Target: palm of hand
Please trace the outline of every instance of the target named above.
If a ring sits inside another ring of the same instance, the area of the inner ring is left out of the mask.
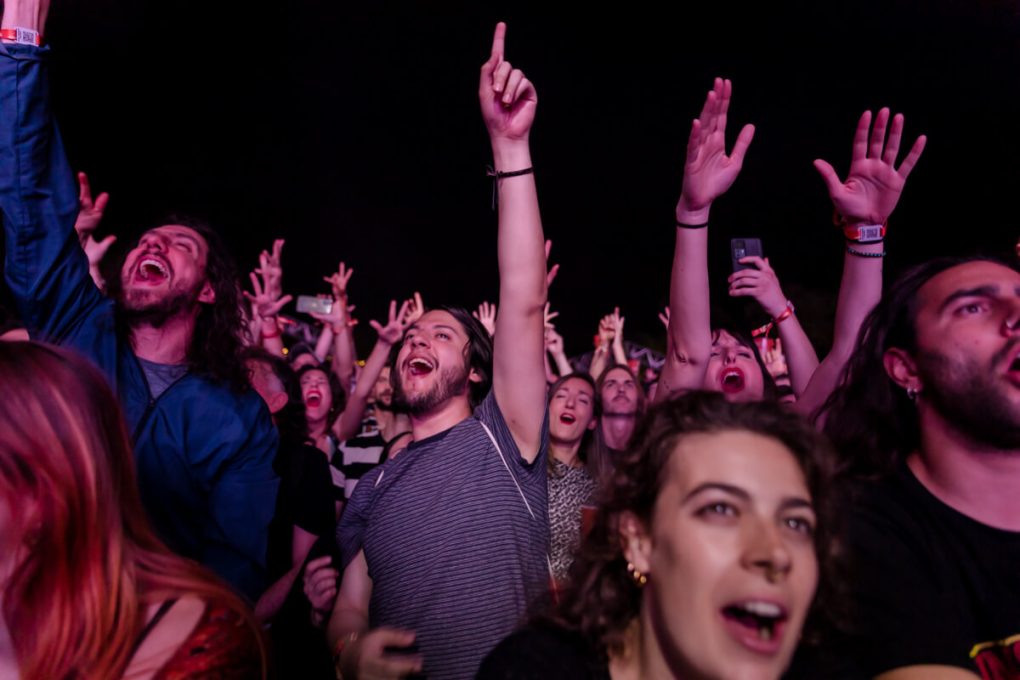
[[[895,207],[905,184],[904,178],[889,165],[878,159],[864,159],[853,163],[846,181],[831,198],[838,212],[846,218],[854,218],[876,224],[884,223]]]
[[[686,164],[682,193],[692,206],[702,206],[710,203],[732,186],[741,168],[741,164],[725,154],[724,135],[720,130],[712,133],[698,151],[697,156]]]
[[[526,140],[533,122],[537,105],[537,100],[532,93],[527,93],[509,108],[504,106],[501,99],[502,93],[491,92],[491,97],[483,108],[483,114],[487,126],[491,132],[492,136],[513,140]]]

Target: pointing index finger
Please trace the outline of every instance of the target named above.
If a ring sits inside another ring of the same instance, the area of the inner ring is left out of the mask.
[[[503,22],[498,22],[495,29],[491,50],[491,56],[501,62],[503,61],[505,50],[505,42],[506,24]]]

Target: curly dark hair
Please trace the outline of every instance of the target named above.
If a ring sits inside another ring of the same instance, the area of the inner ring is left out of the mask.
[[[321,372],[326,376],[331,395],[331,406],[327,418],[328,428],[331,428],[346,408],[346,395],[338,377],[327,366],[310,364],[302,367],[296,372],[297,402],[305,414],[305,406],[300,386],[300,382],[304,375],[313,371]]]
[[[896,280],[865,320],[859,332],[856,349],[846,366],[840,385],[814,414],[815,419],[824,416],[824,430],[838,450],[840,474],[850,477],[877,479],[891,473],[921,442],[915,407],[906,394],[887,374],[884,365],[884,354],[892,347],[912,353],[917,349],[916,322],[919,309],[918,294],[923,285],[937,275],[954,267],[974,262],[987,261],[1018,271],[1020,267],[1016,262],[989,256],[935,258],[909,269]]]
[[[208,246],[205,275],[215,294],[215,302],[201,305],[186,357],[191,371],[215,383],[225,384],[237,391],[248,390],[247,376],[240,354],[247,343],[248,333],[242,314],[242,296],[236,265],[221,237],[203,220],[189,215],[171,215],[157,222],[156,226],[172,224],[190,228],[202,237]],[[110,296],[119,300],[122,282],[119,275],[109,281]],[[128,322],[123,313],[118,313],[118,326],[125,328]]]
[[[588,537],[583,543],[571,571],[571,585],[551,619],[560,625],[582,633],[596,649],[619,651],[627,624],[640,614],[641,591],[628,571],[619,532],[619,520],[624,512],[632,513],[647,526],[651,524],[653,509],[666,475],[665,468],[680,439],[691,434],[743,430],[777,440],[791,451],[803,473],[815,507],[817,519],[814,543],[821,570],[819,586],[807,625],[815,628],[820,617],[830,614],[837,552],[834,535],[835,499],[831,493],[832,453],[827,441],[807,421],[771,402],[730,403],[719,392],[695,391],[652,407],[638,426],[632,446],[619,460]]]

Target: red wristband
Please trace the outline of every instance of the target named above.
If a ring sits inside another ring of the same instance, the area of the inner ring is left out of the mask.
[[[791,301],[788,300],[786,308],[776,317],[774,318],[773,323],[778,325],[778,324],[787,319],[794,314],[795,308]]]
[[[19,44],[28,44],[36,46],[40,46],[42,41],[41,34],[37,31],[30,29],[19,27],[14,28],[0,29],[0,40],[8,41]]]
[[[275,322],[270,325],[275,329],[275,333],[266,333],[263,329],[260,334],[262,339],[271,339],[276,338],[281,336],[282,332],[277,324]]]

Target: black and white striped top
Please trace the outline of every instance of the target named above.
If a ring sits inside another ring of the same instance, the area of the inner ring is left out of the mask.
[[[548,422],[543,425],[541,452],[531,465],[522,459],[492,392],[471,417],[443,432],[411,445],[401,454],[368,472],[360,481],[336,530],[344,568],[363,549],[373,584],[370,611],[370,627],[389,626],[417,631],[416,645],[424,658],[424,674],[429,678],[473,678],[483,658],[502,639],[523,623],[530,606],[545,598],[550,580],[548,568],[549,537],[545,456],[548,438]],[[489,428],[499,447],[494,446],[483,425]]]

